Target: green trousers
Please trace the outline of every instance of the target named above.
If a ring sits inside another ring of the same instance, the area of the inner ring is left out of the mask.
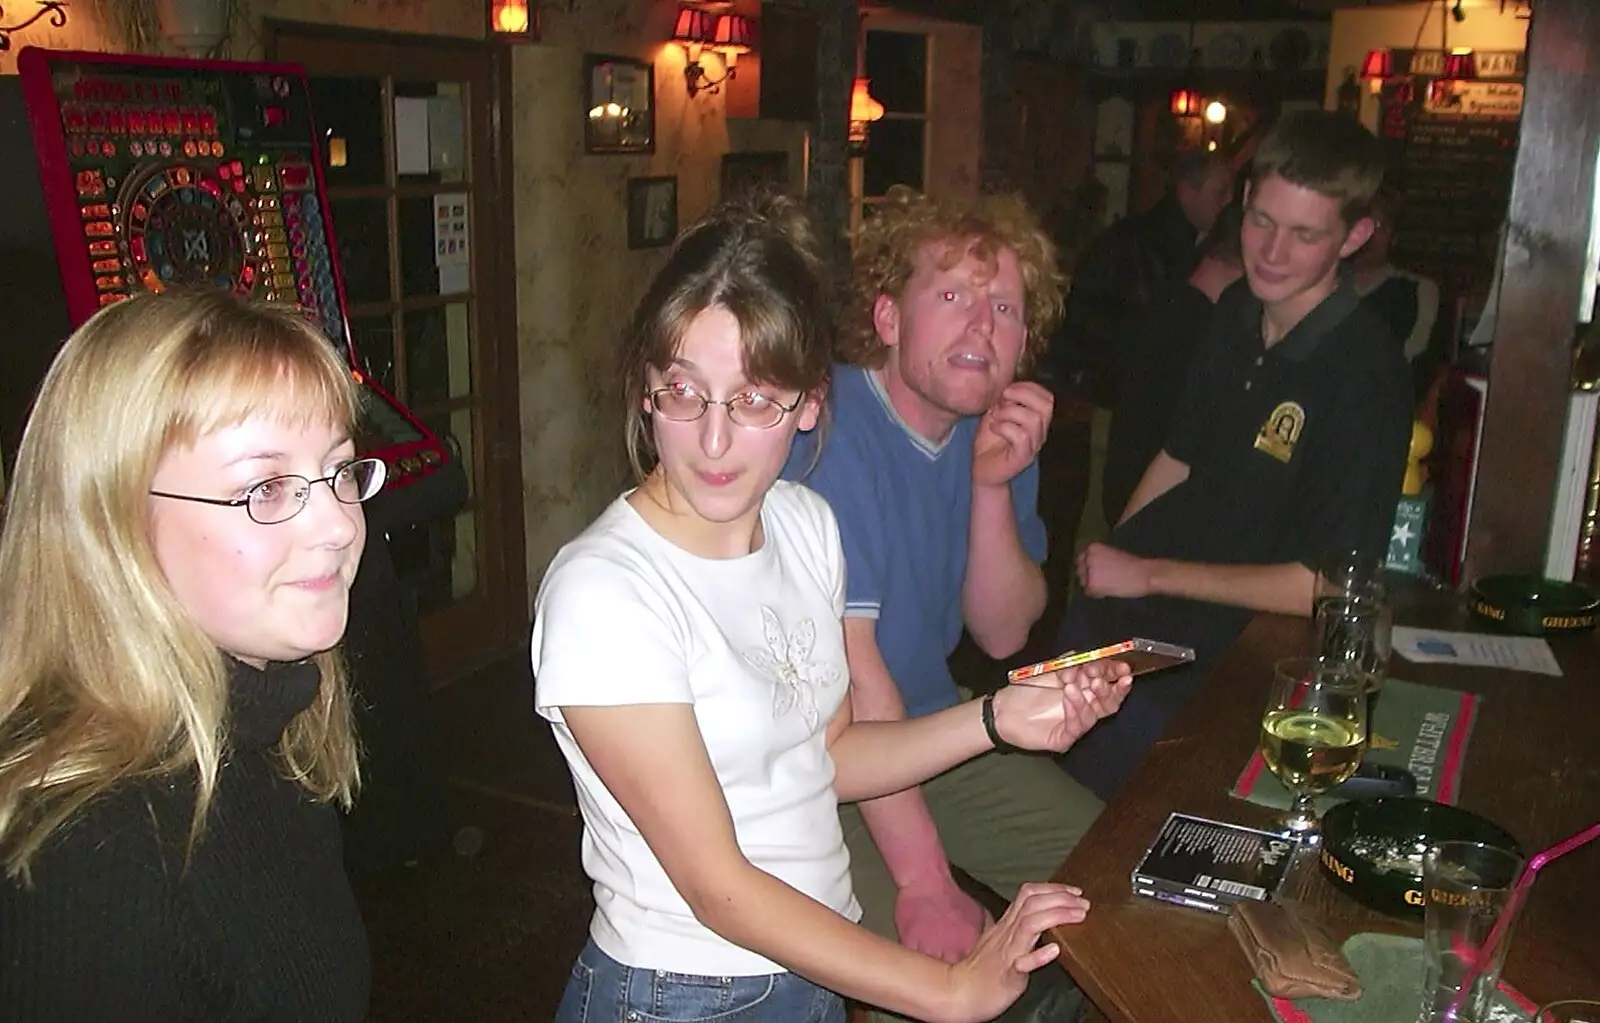
[[[1066,775],[1050,758],[1041,755],[988,753],[966,762],[924,783],[921,787],[950,862],[1009,901],[1024,882],[1049,880],[1098,815],[1102,805],[1093,794]],[[893,917],[897,888],[856,806],[847,804],[838,811],[850,857],[854,891],[864,913],[861,923],[879,935],[899,941]],[[903,1018],[879,1012],[871,1017],[877,1023]]]

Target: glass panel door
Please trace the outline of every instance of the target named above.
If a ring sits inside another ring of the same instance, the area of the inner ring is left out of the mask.
[[[515,444],[490,445],[492,424],[516,424],[515,387],[497,387],[497,365],[514,364],[514,340],[494,329],[509,281],[496,278],[486,255],[497,212],[485,156],[494,150],[488,135],[492,80],[483,53],[431,39],[421,45],[287,37],[280,39],[279,54],[306,66],[315,119],[324,137],[326,177],[356,350],[366,370],[452,447],[466,471],[469,496],[464,508],[391,531],[387,539],[398,574],[416,599],[433,677],[443,681],[519,642],[527,626]]]

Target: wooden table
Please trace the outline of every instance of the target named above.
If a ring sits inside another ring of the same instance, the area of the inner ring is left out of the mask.
[[[1055,879],[1082,886],[1094,905],[1085,923],[1056,930],[1064,965],[1108,1018],[1119,1023],[1181,1020],[1185,1023],[1269,1021],[1272,1015],[1250,985],[1251,973],[1222,916],[1131,896],[1129,873],[1171,810],[1267,828],[1275,811],[1228,796],[1228,790],[1254,750],[1273,661],[1305,652],[1311,635],[1308,621],[1264,614],[1251,624],[1220,661],[1207,682],[1068,858]],[[1589,633],[1550,639],[1565,674],[1560,678],[1490,669],[1415,665],[1396,656],[1389,671],[1395,677],[1479,693],[1485,697],[1467,752],[1459,805],[1492,818],[1516,835],[1531,853],[1600,820],[1600,636]],[[1592,843],[1542,871],[1516,930],[1502,978],[1537,1001],[1579,997],[1600,999],[1600,843]],[[1420,925],[1371,912],[1345,897],[1309,862],[1290,881],[1338,941],[1364,930],[1420,935]],[[1401,605],[1400,620],[1438,627],[1470,628],[1451,594]]]

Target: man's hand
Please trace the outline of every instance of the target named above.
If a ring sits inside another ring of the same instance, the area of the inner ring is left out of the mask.
[[[1151,561],[1131,554],[1103,543],[1096,542],[1088,545],[1077,557],[1077,575],[1084,592],[1091,597],[1112,597],[1137,598],[1151,594]]]
[[[1003,486],[1035,459],[1047,436],[1053,412],[1053,397],[1048,390],[1033,382],[1015,382],[1007,387],[993,406],[982,415],[974,441],[973,481],[976,486]]]
[[[993,921],[983,908],[957,886],[953,879],[947,875],[937,881],[913,882],[899,889],[894,910],[896,928],[902,945],[950,963],[958,962],[970,953],[984,929]]]

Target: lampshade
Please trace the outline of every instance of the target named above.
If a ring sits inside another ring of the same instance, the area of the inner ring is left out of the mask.
[[[881,119],[884,114],[884,106],[870,95],[869,80],[865,77],[856,77],[853,82],[849,121],[863,124]]]
[[[536,37],[535,17],[531,8],[531,0],[492,0],[489,8],[490,14],[490,28],[493,36],[500,39],[520,40],[530,40]]]
[[[1446,80],[1470,80],[1477,78],[1477,71],[1475,55],[1473,51],[1469,49],[1454,50],[1445,57],[1443,71],[1439,78]]]
[[[714,16],[707,12],[691,8],[684,7],[679,10],[671,41],[687,45],[702,45],[712,41],[715,29]]]
[[[729,56],[751,52],[752,46],[753,29],[751,19],[742,15],[724,14],[717,17],[710,44],[714,48]]]
[[[1169,97],[1169,111],[1176,116],[1194,116],[1201,113],[1202,103],[1202,98],[1197,90],[1189,88],[1180,88],[1172,91]]]
[[[1392,55],[1390,50],[1386,48],[1369,50],[1365,58],[1361,69],[1360,76],[1363,80],[1382,80],[1392,76]]]

